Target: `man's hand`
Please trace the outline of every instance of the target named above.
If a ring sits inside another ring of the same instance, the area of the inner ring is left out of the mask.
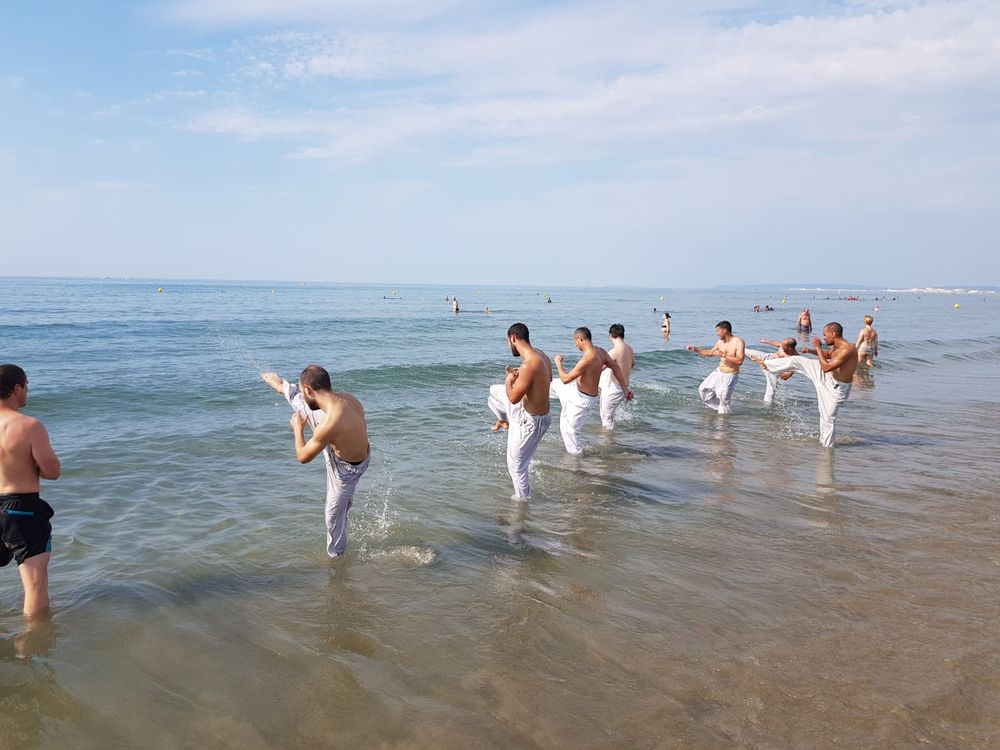
[[[698,347],[690,344],[686,346],[687,351],[698,353],[697,352]]]
[[[819,338],[814,336],[811,340],[812,345],[814,350],[818,352],[822,347],[822,343]]]
[[[512,368],[508,367],[505,382],[506,386],[512,386],[517,379],[519,375],[519,368]]]
[[[261,375],[261,379],[268,385],[280,393],[283,392],[283,380],[276,372],[263,372]]]
[[[557,367],[561,367],[563,363],[564,359],[564,355],[560,354],[556,354],[554,357],[554,360],[557,366]]]
[[[290,425],[293,432],[297,435],[302,435],[304,430],[304,426],[306,422],[306,416],[297,411],[294,411],[290,419]]]
[[[626,390],[626,401],[630,401],[634,400],[634,395],[633,391],[629,388],[627,389]]]

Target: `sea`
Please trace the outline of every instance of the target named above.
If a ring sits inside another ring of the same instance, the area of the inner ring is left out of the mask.
[[[53,619],[25,624],[15,565],[0,570],[0,748],[86,749],[587,748],[1000,748],[1000,403],[1000,294],[987,290],[571,288],[0,278],[0,360],[24,366],[30,380],[27,413],[44,421],[64,470],[41,491],[55,510],[50,578]],[[534,345],[575,362],[572,330],[587,325],[601,346],[612,323],[622,323],[637,356],[631,401],[612,432],[602,429],[595,409],[584,430],[582,458],[565,453],[555,418],[531,466],[532,502],[515,502],[505,463],[505,433],[494,434],[486,395],[512,363],[505,330],[518,320],[528,325]],[[816,327],[838,320],[852,340],[870,312],[882,342],[874,368],[862,372],[839,416],[836,450],[820,447],[815,392],[802,375],[783,383],[773,406],[763,404],[764,376],[751,362],[740,375],[731,415],[720,416],[699,402],[698,385],[716,364],[686,351],[685,345],[711,346],[723,318],[748,342],[794,335],[797,313],[808,306]],[[311,362],[330,369],[335,389],[355,393],[367,411],[373,458],[349,513],[349,552],[335,561],[325,556],[323,464],[295,461],[287,404],[259,379],[269,369],[292,381]],[[671,314],[671,337],[659,332],[663,310]]]

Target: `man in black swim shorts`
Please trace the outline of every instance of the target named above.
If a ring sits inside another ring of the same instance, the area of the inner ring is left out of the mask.
[[[40,479],[57,479],[60,475],[60,462],[52,448],[46,429],[41,422],[19,412],[27,404],[28,381],[24,370],[14,364],[0,365],[0,566],[6,565],[13,559],[17,563],[25,593],[23,610],[26,618],[46,614],[49,608],[48,585],[48,565],[51,549],[51,519],[54,510],[39,496]]]

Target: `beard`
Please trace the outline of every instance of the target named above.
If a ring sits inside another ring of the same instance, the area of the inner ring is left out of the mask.
[[[520,355],[516,345],[512,344],[511,343],[510,348],[513,357],[519,357]]]
[[[303,394],[303,398],[308,407],[312,410],[319,410],[320,406],[314,398],[309,398]]]

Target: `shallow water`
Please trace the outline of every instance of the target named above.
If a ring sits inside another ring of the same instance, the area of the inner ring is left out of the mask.
[[[710,344],[716,320],[727,317],[747,340],[787,335],[804,304],[818,324],[836,318],[853,336],[873,302],[826,301],[827,292],[751,293],[653,290],[399,287],[233,284],[121,282],[0,279],[3,303],[1,360],[22,363],[31,381],[29,412],[45,420],[65,470],[43,493],[56,510],[51,581],[55,619],[27,631],[20,617],[20,582],[11,567],[0,575],[0,746],[48,748],[313,748],[317,747],[502,748],[994,748],[1000,745],[1000,654],[996,647],[1000,592],[996,370],[1000,363],[1000,298],[899,293],[876,315],[883,348],[872,377],[857,384],[840,417],[835,455],[818,447],[815,396],[800,376],[786,383],[773,409],[763,406],[764,377],[749,366],[740,380],[733,416],[719,417],[699,404],[696,387],[713,363],[682,351],[685,343]],[[536,346],[572,355],[571,329],[589,324],[600,343],[610,322],[622,322],[638,354],[633,403],[612,435],[591,418],[584,459],[565,455],[555,423],[532,464],[533,503],[514,504],[504,461],[504,437],[491,434],[485,394],[509,361],[504,330],[517,319],[528,323]],[[351,510],[349,554],[330,564],[323,551],[323,469],[294,462],[285,403],[257,379],[262,368],[292,376],[312,360],[330,367],[336,386],[358,394],[368,411],[374,456]],[[671,311],[674,335],[664,342],[653,306]],[[470,312],[453,315],[443,295],[455,293]],[[779,311],[754,315],[758,302]]]

